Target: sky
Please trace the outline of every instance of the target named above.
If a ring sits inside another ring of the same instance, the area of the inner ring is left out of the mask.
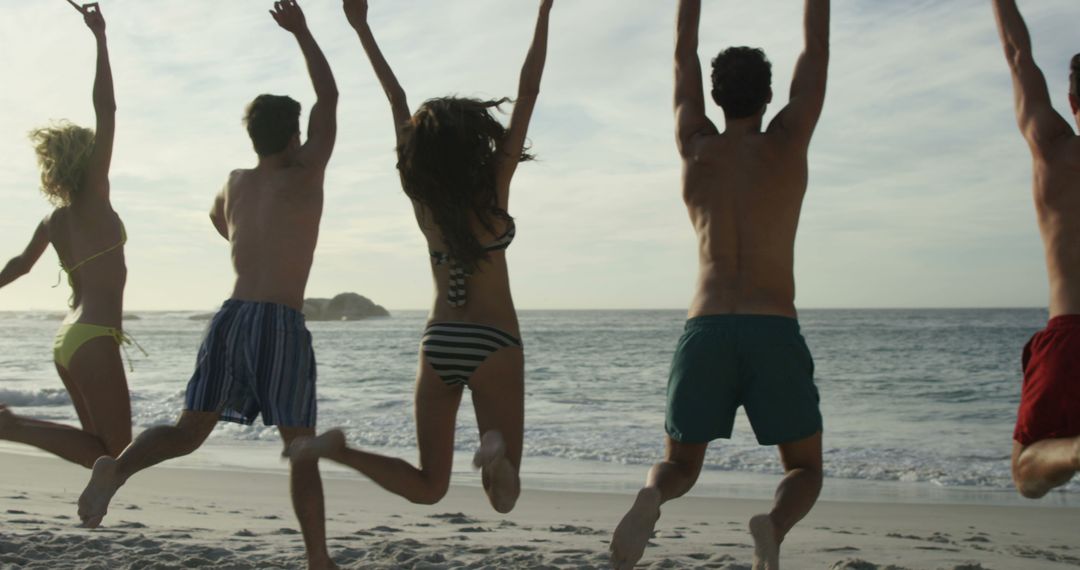
[[[990,3],[984,0],[846,1],[834,2],[829,97],[810,152],[810,180],[795,251],[798,307],[1043,307],[1048,302],[1045,269],[1030,192],[1031,157],[1015,126],[1010,78],[996,34]],[[530,136],[538,161],[521,166],[512,185],[510,208],[519,230],[508,257],[515,300],[520,309],[686,308],[696,279],[696,244],[680,194],[680,161],[675,149],[671,108],[674,0],[555,0],[547,68]],[[292,37],[273,23],[264,0],[102,0],[116,84],[119,121],[111,176],[113,204],[128,228],[126,306],[133,310],[210,310],[229,295],[233,280],[228,245],[213,229],[206,214],[231,169],[254,166],[255,156],[240,120],[245,104],[260,93],[291,94],[307,108],[315,101],[300,52]],[[429,308],[434,295],[426,248],[396,174],[390,109],[337,0],[301,0],[311,28],[335,71],[341,95],[337,146],[326,177],[326,207],[307,296],[356,291],[391,309]],[[38,190],[38,173],[27,132],[56,118],[93,126],[94,41],[77,13],[62,0],[39,0],[6,4],[0,26],[0,154],[7,159],[0,171],[0,262],[20,253],[49,206]],[[535,0],[372,0],[370,22],[413,107],[426,99],[449,94],[490,98],[513,95],[538,12]],[[706,73],[710,58],[730,44],[763,47],[773,61],[775,98],[767,119],[784,105],[791,73],[802,44],[802,3],[791,0],[704,1],[700,51]],[[1056,107],[1068,118],[1067,79],[1069,58],[1080,49],[1075,30],[1080,8],[1075,0],[1021,1]],[[63,309],[69,292],[55,287],[57,258],[50,249],[30,274],[0,291],[0,310]],[[722,113],[714,106],[709,114],[722,125]]]

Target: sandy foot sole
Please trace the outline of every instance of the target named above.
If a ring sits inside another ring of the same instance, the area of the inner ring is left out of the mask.
[[[492,430],[487,432],[482,436],[481,443],[474,456],[473,463],[475,467],[482,470],[484,480],[487,482],[486,488],[491,504],[496,511],[504,514],[512,511],[520,494],[520,482],[518,474],[506,456],[506,447],[504,438],[499,431]]]
[[[775,525],[767,514],[753,516],[749,522],[749,528],[754,540],[755,546],[753,565],[753,570],[779,570],[779,546],[776,539]]]
[[[612,539],[610,547],[612,567],[618,570],[631,570],[643,556],[645,549],[653,535],[655,525],[660,516],[660,495],[658,490],[646,488],[640,491],[633,505],[617,526]]]
[[[331,456],[343,450],[346,445],[346,439],[342,430],[335,428],[315,437],[301,437],[294,439],[284,451],[282,455],[289,458],[291,462],[297,462],[312,461]]]
[[[109,505],[119,486],[116,470],[117,461],[110,457],[101,457],[95,463],[92,470],[90,481],[78,500],[78,514],[84,528],[97,528],[107,513]]]

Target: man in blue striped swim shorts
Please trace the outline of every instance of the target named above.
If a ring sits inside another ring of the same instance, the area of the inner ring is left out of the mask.
[[[263,423],[268,426],[314,428],[316,417],[315,383],[316,365],[310,335],[301,312],[285,304],[244,301],[230,298],[212,320],[199,351],[196,370],[186,390],[185,411],[214,412],[221,420],[251,425],[261,413]]]
[[[682,195],[698,239],[699,274],[685,329],[674,356],[667,387],[666,457],[652,468],[631,509],[618,524],[611,543],[611,564],[617,570],[631,570],[641,558],[659,519],[661,505],[687,493],[696,483],[712,440],[730,438],[737,409],[743,406],[760,445],[777,446],[785,475],[770,511],[750,518],[747,527],[755,544],[752,570],[778,570],[783,539],[814,506],[822,485],[822,423],[812,357],[801,335],[795,306],[794,247],[803,198],[808,188],[808,146],[824,105],[829,52],[830,0],[805,0],[805,48],[796,65],[788,103],[765,128],[764,117],[772,98],[771,65],[762,50],[736,46],[723,51],[711,62],[712,98],[723,110],[725,123],[723,132],[708,118],[698,48],[701,0],[678,0],[675,99],[676,138],[683,165]]]
[[[184,410],[176,426],[158,426],[141,433],[118,458],[102,457],[95,463],[90,481],[79,500],[79,517],[87,528],[99,526],[117,489],[135,473],[169,459],[192,453],[202,444],[220,420],[251,425],[261,414],[263,423],[278,428],[286,448],[296,438],[313,436],[316,419],[316,372],[312,341],[301,312],[323,210],[323,179],[336,137],[337,88],[329,66],[308,28],[303,13],[295,0],[275,2],[271,13],[279,26],[293,35],[303,53],[318,98],[310,113],[307,142],[300,143],[300,104],[286,96],[260,95],[248,106],[244,122],[259,160],[255,168],[234,170],[212,207],[211,219],[218,233],[230,242],[236,278],[233,293],[209,324],[186,394]],[[291,498],[303,533],[309,569],[336,568],[326,548],[324,502],[317,461],[291,462]]]

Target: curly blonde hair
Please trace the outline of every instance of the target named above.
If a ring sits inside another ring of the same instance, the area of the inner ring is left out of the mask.
[[[67,121],[59,121],[33,131],[29,135],[34,147],[41,172],[41,190],[53,206],[65,206],[71,204],[72,196],[79,191],[88,162],[94,146],[95,132],[91,129],[78,126]]]

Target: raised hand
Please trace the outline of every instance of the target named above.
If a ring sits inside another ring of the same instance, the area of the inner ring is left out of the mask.
[[[106,28],[106,24],[100,7],[98,3],[91,3],[80,5],[71,0],[67,1],[71,5],[83,15],[84,21],[90,30],[96,35],[104,34]]]
[[[367,23],[368,5],[368,0],[343,0],[343,9],[348,21],[353,28],[357,28]]]
[[[307,28],[306,19],[301,9],[295,0],[283,0],[274,2],[274,8],[269,12],[279,26],[288,31],[295,34]]]

